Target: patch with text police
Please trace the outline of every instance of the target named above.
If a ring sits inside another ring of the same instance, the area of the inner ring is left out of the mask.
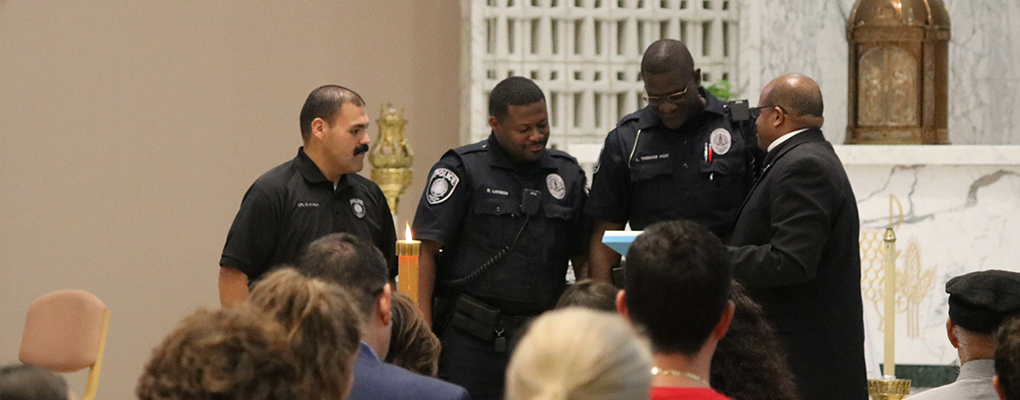
[[[366,209],[363,200],[355,198],[350,200],[351,206],[354,213],[357,218],[362,219],[366,214]]]
[[[723,155],[730,151],[732,139],[730,132],[723,128],[718,128],[713,130],[710,136],[710,146],[712,151],[717,155]]]
[[[565,184],[563,178],[559,175],[554,173],[547,176],[546,181],[549,192],[552,196],[558,200],[562,200],[565,196],[566,192]]]
[[[438,168],[433,173],[428,185],[427,198],[428,203],[432,205],[438,204],[443,202],[450,198],[459,182],[460,178],[451,170],[444,168]]]

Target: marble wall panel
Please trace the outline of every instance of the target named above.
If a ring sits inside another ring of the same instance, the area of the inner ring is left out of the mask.
[[[847,92],[847,45],[845,37],[845,24],[855,0],[740,0],[740,67],[737,89],[741,96],[756,102],[761,87],[773,78],[788,72],[799,72],[810,76],[819,82],[826,104],[826,136],[834,143],[842,143],[845,137]],[[1013,21],[1020,21],[1020,3],[1015,0],[944,0],[952,22],[952,38],[950,42],[949,123],[950,141],[955,144],[1020,144],[1020,113],[1014,112],[1020,104],[1020,45],[1017,39],[1020,29]]]
[[[864,161],[844,156],[850,146],[839,146],[858,202],[862,232],[881,233],[890,221],[890,195],[896,196],[902,205],[902,222],[897,229],[898,274],[912,267],[910,282],[919,286],[909,291],[914,302],[908,309],[896,315],[896,363],[915,364],[953,364],[957,359],[957,354],[946,338],[945,322],[948,315],[945,283],[952,277],[976,270],[1002,269],[1020,272],[1020,221],[1020,164],[1005,165],[886,164]],[[875,360],[882,360],[883,334],[879,327],[883,304],[865,298],[864,305],[867,322],[867,332]],[[1006,149],[1016,157],[1017,149]],[[897,208],[892,214],[900,215]]]

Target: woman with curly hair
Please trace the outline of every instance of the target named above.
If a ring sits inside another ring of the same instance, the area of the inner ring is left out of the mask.
[[[726,335],[719,341],[711,361],[709,382],[714,389],[736,400],[795,400],[799,399],[794,377],[786,361],[786,356],[775,330],[765,318],[763,309],[747,295],[743,287],[738,282],[733,282],[730,298],[735,304],[735,312]]]
[[[353,367],[360,345],[360,316],[352,296],[345,290],[334,284],[318,279],[306,277],[293,268],[282,268],[270,273],[253,287],[249,299],[250,304],[275,318],[282,326],[293,347],[301,368],[301,389],[304,399],[343,400],[349,394],[353,378]]]
[[[212,398],[226,400],[296,400],[300,398],[297,392],[299,366],[281,326],[257,310],[243,307],[216,311],[200,310],[183,320],[154,351],[140,378],[136,391],[139,400],[192,400]]]

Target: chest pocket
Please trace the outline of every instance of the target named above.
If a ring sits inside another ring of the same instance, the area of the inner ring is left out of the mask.
[[[631,206],[637,209],[651,211],[669,208],[671,202],[667,201],[668,197],[676,195],[675,188],[671,189],[674,173],[672,160],[667,159],[645,162],[632,163],[630,170],[630,177],[632,193],[631,198],[634,204]]]
[[[724,156],[716,156],[711,163],[701,160],[700,171],[709,178],[707,188],[701,194],[713,201],[717,201],[723,206],[739,206],[747,194],[751,182],[748,173],[748,166],[742,152],[732,149]]]
[[[480,198],[474,203],[472,223],[476,227],[470,231],[491,237],[483,242],[490,243],[499,247],[509,244],[519,226],[518,219],[520,206],[518,201],[507,196],[497,196],[487,195]]]

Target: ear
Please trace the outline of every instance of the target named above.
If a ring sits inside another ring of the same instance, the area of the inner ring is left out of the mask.
[[[692,78],[697,86],[701,86],[701,80],[702,76],[700,68],[698,68],[694,70]]]
[[[720,320],[712,332],[712,337],[718,340],[719,339],[723,338],[730,325],[735,312],[735,303],[732,301],[727,301],[727,303],[720,319]]]
[[[778,127],[784,124],[786,119],[787,119],[787,115],[786,113],[781,111],[782,110],[774,110],[773,114],[775,115],[774,119],[772,123],[774,127]]]
[[[329,125],[324,119],[320,118],[315,118],[311,123],[311,136],[321,141],[325,139],[326,130],[328,129]]]
[[[489,116],[488,120],[490,127],[493,131],[499,131],[499,123],[498,119],[494,116]]]
[[[382,292],[376,302],[376,310],[377,314],[384,326],[390,325],[392,321],[392,313],[391,306],[392,290],[388,282],[384,287]]]
[[[951,319],[947,318],[946,327],[948,339],[954,348],[959,348],[959,339],[955,331],[955,324],[952,323]]]
[[[621,289],[618,292],[615,298],[616,307],[618,313],[624,317],[629,323],[630,321],[629,314],[627,309],[626,302],[626,298],[625,291]]]
[[[997,393],[1000,400],[1006,400],[1005,392],[1004,391],[1000,382],[999,376],[995,375],[992,379],[992,383],[994,388]]]

